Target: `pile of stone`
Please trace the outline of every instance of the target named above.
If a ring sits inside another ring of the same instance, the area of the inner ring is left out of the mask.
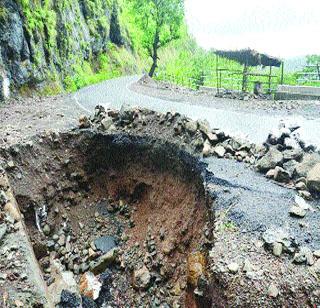
[[[273,179],[278,182],[294,185],[301,196],[307,199],[311,199],[311,193],[318,194],[320,191],[320,154],[316,151],[316,147],[310,144],[307,144],[300,139],[299,134],[295,131],[300,127],[298,126],[281,122],[278,129],[271,133],[269,135],[264,145],[264,152],[262,156],[258,161],[256,165],[257,170],[265,174],[269,178]]]
[[[307,144],[300,139],[297,130],[299,126],[281,122],[278,129],[268,135],[266,142],[262,145],[255,145],[242,138],[232,137],[219,129],[211,129],[206,121],[196,121],[176,113],[167,112],[163,114],[147,109],[124,107],[120,110],[106,110],[101,106],[97,106],[94,114],[90,119],[84,116],[79,119],[79,128],[86,128],[95,127],[103,131],[119,131],[150,134],[159,136],[173,142],[179,142],[183,147],[188,148],[197,153],[202,153],[204,157],[213,156],[220,158],[234,159],[256,168],[259,172],[263,173],[269,178],[283,184],[295,187],[303,198],[311,199],[313,195],[320,193],[320,154],[313,145]]]
[[[259,93],[261,94],[255,94],[239,91],[230,90],[224,89],[220,89],[220,90],[216,95],[216,97],[223,98],[233,99],[246,101],[256,99],[272,100],[272,95],[265,94]]]
[[[262,238],[264,242],[265,247],[272,252],[274,256],[279,257],[284,253],[288,254],[292,257],[292,261],[297,264],[304,264],[310,266],[320,274],[320,250],[316,250],[312,251],[309,247],[303,246],[299,247],[295,241],[294,237],[289,234],[289,231],[282,228],[272,228],[267,230],[263,233]]]

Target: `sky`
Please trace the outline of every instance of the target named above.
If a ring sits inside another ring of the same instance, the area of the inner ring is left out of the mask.
[[[271,55],[283,58],[289,58],[313,54],[320,54],[320,0],[185,0],[187,22],[189,27],[189,30],[201,46],[207,49],[213,48],[218,49],[231,49],[252,48]]]

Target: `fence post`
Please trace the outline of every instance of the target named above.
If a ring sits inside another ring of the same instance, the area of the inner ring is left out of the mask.
[[[218,95],[219,93],[219,63],[218,56],[216,53],[216,78],[217,90]]]
[[[281,79],[280,82],[282,86],[284,82],[284,63],[282,60],[281,67]]]
[[[248,74],[247,76],[248,71],[248,67],[246,62],[244,65],[243,74],[242,88],[242,92],[246,92],[247,88],[247,80]]]
[[[268,85],[269,89],[268,90],[268,94],[272,93],[271,92],[271,80],[272,70],[272,66],[270,66],[269,69],[269,74]]]

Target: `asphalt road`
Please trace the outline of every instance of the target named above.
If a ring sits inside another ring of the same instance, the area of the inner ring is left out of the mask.
[[[197,105],[193,105],[187,102],[179,102],[160,99],[140,94],[129,89],[130,85],[138,80],[141,76],[131,76],[127,77],[123,77],[103,82],[99,84],[90,86],[82,89],[73,96],[79,105],[91,113],[96,105],[102,105],[119,109],[124,104],[143,107],[155,110],[160,112],[175,111],[188,116],[195,120],[199,119],[203,119],[207,120],[212,128],[219,128],[233,135],[245,136],[251,141],[255,143],[261,143],[265,141],[267,135],[270,131],[278,126],[279,122],[284,117],[274,114],[264,114],[261,112],[246,112],[205,107]],[[288,120],[297,123],[301,126],[300,132],[301,138],[320,147],[320,119],[307,119],[299,115],[287,117]]]

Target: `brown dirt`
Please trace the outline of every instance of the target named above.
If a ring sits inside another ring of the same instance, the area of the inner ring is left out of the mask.
[[[210,219],[206,209],[207,201],[196,180],[185,179],[168,166],[165,171],[149,166],[141,156],[141,163],[131,160],[135,154],[128,152],[120,154],[127,161],[117,170],[117,164],[102,162],[106,167],[95,170],[88,168],[92,159],[96,163],[102,157],[98,150],[89,159],[82,146],[88,146],[89,141],[79,139],[79,143],[72,138],[71,145],[68,138],[61,143],[58,135],[53,138],[42,137],[42,144],[35,143],[32,149],[23,149],[15,159],[16,167],[10,175],[19,205],[23,214],[36,255],[43,270],[45,279],[49,285],[54,282],[50,274],[50,254],[46,244],[57,234],[61,234],[61,230],[65,230],[66,238],[70,237],[71,251],[79,251],[71,266],[65,254],[59,248],[54,254],[55,258],[59,258],[66,268],[74,271],[78,282],[80,274],[73,266],[91,261],[82,251],[90,248],[90,244],[98,237],[108,235],[114,237],[120,250],[120,263],[113,268],[115,296],[110,303],[117,303],[121,306],[151,304],[155,296],[171,305],[178,302],[184,307],[195,307],[196,303],[193,294],[194,287],[187,287],[187,258],[191,253],[202,251],[205,257],[208,251],[206,247],[208,241],[205,236],[206,224]],[[147,296],[141,297],[142,293],[131,286],[132,271],[145,263],[153,277],[160,277],[160,281],[149,289]],[[50,226],[50,234],[46,236],[36,228],[35,208],[47,204],[47,218],[45,223]],[[156,254],[152,255],[150,248],[150,241],[155,246]],[[20,179],[15,178],[18,171],[23,175]],[[100,257],[98,251],[93,259]],[[104,214],[96,214],[102,210]]]

